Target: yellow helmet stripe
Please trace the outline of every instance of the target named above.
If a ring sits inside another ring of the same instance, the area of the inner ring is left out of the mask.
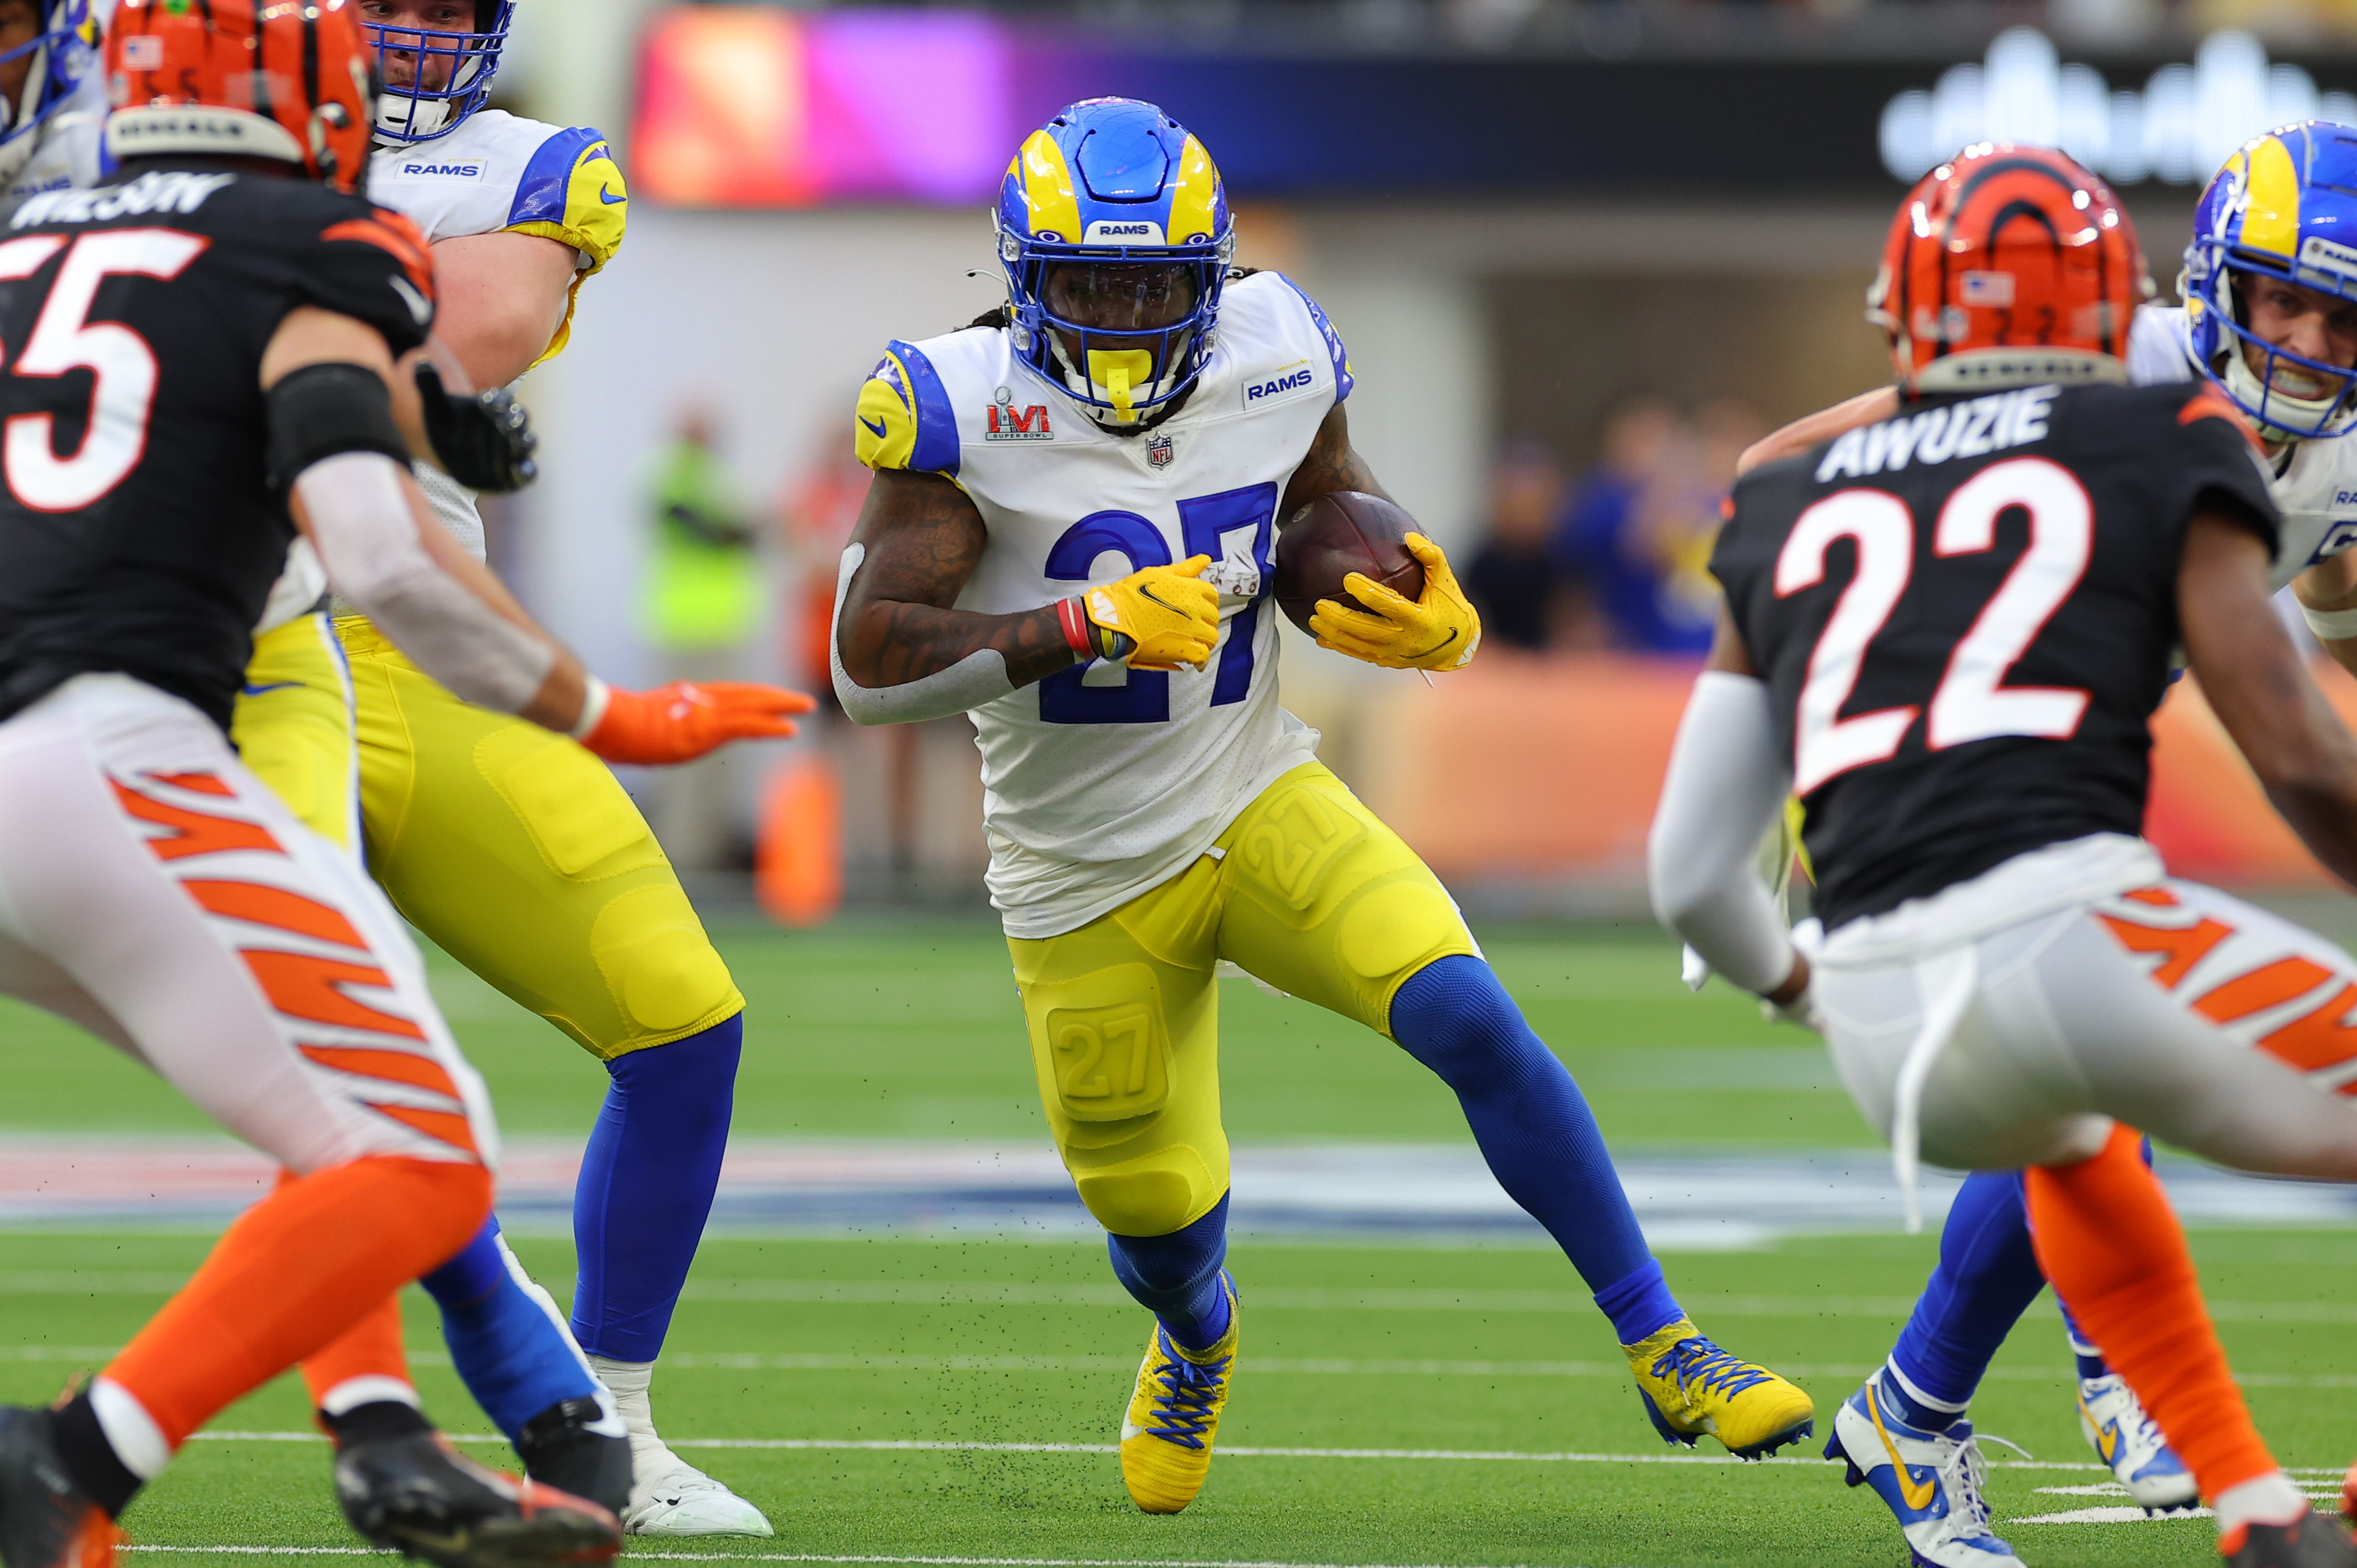
[[[1173,189],[1167,236],[1170,243],[1184,244],[1198,234],[1208,239],[1213,234],[1215,204],[1219,185],[1219,173],[1200,143],[1189,134],[1181,151],[1178,177]]]
[[[2245,163],[2246,205],[2238,248],[2292,260],[2298,248],[2299,210],[2299,181],[2293,156],[2280,138],[2270,134],[2247,145],[2241,155]]]
[[[1043,129],[1028,137],[1016,158],[1022,174],[1022,187],[1028,208],[1032,235],[1051,236],[1076,244],[1082,237],[1081,219],[1071,171],[1063,154],[1048,131]]]

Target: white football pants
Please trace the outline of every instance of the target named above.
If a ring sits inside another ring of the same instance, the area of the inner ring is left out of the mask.
[[[238,760],[222,734],[190,704],[123,674],[81,675],[0,726],[0,990],[82,1026],[146,1063],[229,1131],[301,1175],[373,1155],[496,1164],[497,1135],[481,1080],[461,1057],[426,988],[421,959],[390,905],[351,858],[305,827]]]
[[[1926,1162],[1958,1168],[2000,1169],[2077,1161],[2099,1151],[2114,1119],[2223,1165],[2267,1175],[2357,1182],[2357,960],[2313,933],[2208,886],[2174,880],[2009,925],[1935,956],[1871,967],[1819,967],[1811,988],[1840,1077],[1863,1112],[1885,1137],[1899,1142],[1900,1079],[1928,1014],[1955,1013],[1955,1022],[1921,1082],[1920,1146]]]

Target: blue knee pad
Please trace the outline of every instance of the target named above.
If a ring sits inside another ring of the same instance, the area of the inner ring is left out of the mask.
[[[1225,1337],[1231,1316],[1227,1296],[1219,1281],[1225,1258],[1229,1194],[1223,1194],[1211,1210],[1177,1232],[1157,1237],[1135,1237],[1108,1233],[1108,1250],[1115,1275],[1136,1300],[1152,1311],[1180,1346],[1191,1350],[1205,1350]]]
[[[1391,1004],[1390,1026],[1395,1041],[1455,1090],[1483,1156],[1502,1187],[1554,1236],[1611,1319],[1621,1344],[1635,1344],[1684,1316],[1652,1257],[1589,1108],[1566,1068],[1537,1037],[1485,961],[1454,954],[1429,964],[1403,983]]]
[[[574,1217],[579,1273],[572,1311],[572,1330],[584,1349],[619,1361],[649,1363],[657,1358],[710,1211],[727,1141],[742,1037],[742,1014],[681,1040],[625,1054],[607,1064],[612,1081],[587,1144],[576,1186]]]
[[[487,1414],[513,1443],[530,1420],[562,1401],[595,1397],[597,1386],[558,1323],[511,1272],[493,1217],[457,1256],[420,1281],[441,1309],[444,1336],[457,1372]]]

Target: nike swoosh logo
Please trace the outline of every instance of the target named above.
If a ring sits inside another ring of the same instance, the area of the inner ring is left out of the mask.
[[[261,684],[247,683],[242,686],[242,695],[256,696],[278,690],[300,688],[304,683],[296,680]]]
[[[2096,1430],[2096,1446],[2099,1456],[2107,1466],[2115,1466],[2120,1443],[2120,1435],[2116,1423],[2108,1423]]]
[[[1150,586],[1141,585],[1139,592],[1141,596],[1176,615],[1187,615],[1189,612],[1159,596]]]
[[[879,439],[885,438],[888,435],[887,426],[882,420],[870,420],[864,416],[859,416],[861,424],[872,434]]]
[[[1885,1428],[1874,1391],[1870,1387],[1867,1391],[1869,1417],[1893,1467],[1902,1498],[1909,1508],[1920,1511],[1928,1509],[1936,1498],[1936,1480],[1915,1481]]]
[[[627,195],[616,196],[609,188],[601,185],[600,191],[601,201],[608,205],[616,205],[626,204],[629,199]]]

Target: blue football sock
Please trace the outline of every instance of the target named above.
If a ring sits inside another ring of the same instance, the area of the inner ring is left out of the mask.
[[[444,1336],[456,1370],[480,1406],[512,1443],[529,1421],[560,1402],[596,1396],[597,1384],[556,1322],[512,1273],[493,1217],[457,1256],[420,1281],[441,1309]]]
[[[1230,1303],[1219,1279],[1226,1253],[1226,1230],[1230,1196],[1224,1193],[1212,1209],[1178,1231],[1157,1237],[1136,1237],[1108,1233],[1108,1249],[1115,1275],[1139,1303],[1151,1310],[1180,1347],[1199,1353],[1217,1344],[1227,1333],[1231,1317]]]
[[[1568,1071],[1534,1034],[1486,961],[1457,954],[1437,960],[1409,978],[1393,998],[1389,1025],[1396,1041],[1455,1090],[1486,1161],[1503,1189],[1551,1232],[1611,1319],[1620,1343],[1636,1343],[1684,1316],[1661,1278],[1588,1107]]]
[[[1978,1172],[1967,1176],[1944,1223],[1939,1261],[1891,1354],[1890,1363],[1910,1388],[1935,1408],[1959,1412],[1969,1403],[1995,1352],[2046,1283],[2032,1246],[2021,1176],[2018,1172]]]
[[[579,1274],[572,1309],[573,1332],[585,1351],[623,1362],[652,1362],[658,1356],[709,1214],[726,1144],[742,1039],[742,1014],[683,1039],[628,1053],[607,1063],[612,1081],[584,1155],[573,1208]]]

